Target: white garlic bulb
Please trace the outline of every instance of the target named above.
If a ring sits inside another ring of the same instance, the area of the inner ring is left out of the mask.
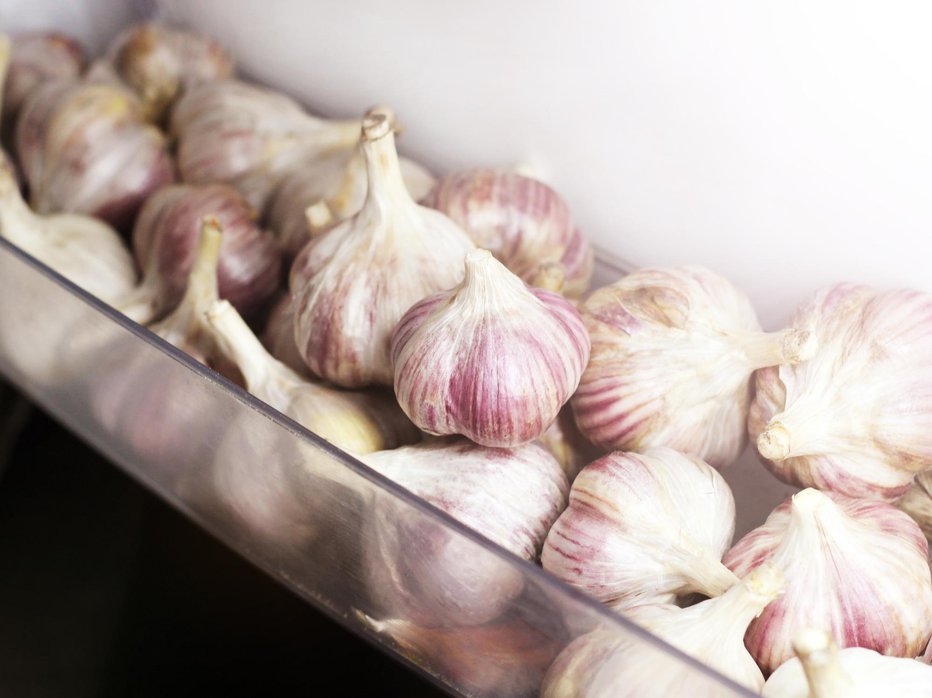
[[[653,446],[666,446],[695,455],[718,468],[736,459],[745,445],[751,374],[761,367],[803,361],[814,353],[816,341],[810,333],[793,329],[775,333],[762,333],[749,299],[725,279],[699,266],[664,269],[643,269],[593,293],[579,308],[592,340],[592,357],[571,403],[580,429],[589,440],[607,449],[642,451]]]
[[[911,659],[884,656],[874,651],[862,648],[850,648],[839,651],[824,630],[810,628],[800,631],[794,640],[794,649],[798,658],[790,659],[779,667],[768,679],[762,692],[763,698],[875,698],[879,696],[908,696],[912,698],[932,698],[932,667]]]
[[[90,293],[111,304],[116,304],[133,289],[136,279],[136,270],[130,253],[116,231],[104,222],[88,216],[77,214],[40,215],[33,212],[23,200],[11,170],[8,166],[0,165],[0,235]]]
[[[759,691],[764,684],[763,674],[744,647],[743,636],[748,625],[781,591],[783,580],[778,568],[766,565],[759,568],[719,597],[707,600],[685,609],[666,604],[641,606],[626,610],[627,617],[655,635],[738,683],[754,691]],[[596,630],[575,640],[557,658],[545,677],[541,698],[639,698],[643,696],[719,696],[721,689],[719,682],[696,683],[696,669],[688,665],[671,662],[666,654],[639,638],[623,638],[604,630]]]
[[[390,115],[375,109],[367,114],[363,127],[363,147],[367,161],[368,189],[364,207],[354,216],[312,239],[295,261],[291,269],[290,288],[295,303],[295,337],[299,350],[314,374],[347,388],[371,384],[394,385],[390,351],[392,332],[404,313],[414,304],[430,294],[453,287],[462,279],[464,255],[474,249],[467,235],[441,213],[416,205],[405,188],[396,153]]]
[[[916,476],[913,484],[904,496],[896,502],[897,506],[911,516],[919,525],[927,539],[932,539],[932,470],[926,470]]]
[[[222,182],[234,185],[253,207],[261,212],[275,188],[286,174],[305,163],[353,148],[359,138],[359,121],[331,121],[311,116],[288,96],[235,80],[219,80],[192,87],[179,99],[171,113],[171,132],[178,140],[178,167],[184,181],[194,183]]]
[[[354,454],[361,454],[409,443],[417,439],[417,431],[403,415],[388,395],[355,393],[337,390],[308,381],[271,356],[228,301],[217,301],[206,313],[207,321],[219,350],[241,370],[248,391],[328,441]]]
[[[558,463],[541,446],[530,444],[511,449],[497,449],[478,446],[464,439],[428,441],[417,445],[365,455],[362,460],[372,468],[500,546],[526,560],[534,560],[551,525],[565,505],[568,483]],[[368,508],[371,518],[366,544],[365,568],[371,593],[386,606],[390,614],[424,626],[479,625],[498,617],[523,587],[522,575],[499,559],[484,555],[479,565],[471,544],[450,532],[445,526],[401,511],[395,498],[380,497]]]
[[[819,337],[819,350],[811,360],[798,366],[784,366],[761,371],[756,378],[757,392],[749,416],[748,429],[767,468],[784,482],[837,491],[850,496],[892,499],[904,494],[915,473],[932,466],[932,389],[932,327],[928,322],[932,309],[932,295],[906,290],[880,292],[865,286],[839,284],[822,289],[796,310],[794,326],[809,329]]]
[[[746,645],[765,672],[770,672],[792,657],[791,641],[800,630],[813,624],[828,629],[843,647],[864,647],[892,656],[914,657],[922,651],[932,633],[932,586],[927,543],[917,525],[906,514],[881,501],[855,499],[807,488],[784,502],[771,513],[764,524],[748,533],[726,554],[723,562],[741,577],[766,561],[782,567],[787,581],[785,594],[771,605],[751,625],[746,636]]]
[[[410,307],[395,328],[392,339],[395,393],[403,410],[420,429],[435,435],[461,434],[482,445],[506,447],[532,441],[543,434],[575,390],[589,357],[589,337],[578,313],[570,301],[553,292],[530,288],[484,249],[466,254],[464,279],[459,286],[430,296]]]
[[[542,566],[561,580],[614,607],[623,608],[639,604],[673,602],[676,595],[695,593],[718,597],[739,580],[720,560],[731,542],[735,524],[735,505],[730,489],[720,474],[701,460],[664,448],[657,448],[642,454],[614,452],[583,468],[572,485],[569,505],[548,533],[542,554]]]

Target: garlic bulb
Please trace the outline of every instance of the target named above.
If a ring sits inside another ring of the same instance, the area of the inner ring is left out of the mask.
[[[110,304],[117,304],[134,288],[136,271],[130,254],[119,235],[106,223],[87,216],[74,214],[36,215],[23,200],[11,170],[0,165],[0,235],[85,290]]]
[[[225,300],[213,304],[207,313],[207,321],[220,351],[241,370],[248,391],[333,444],[354,454],[361,454],[409,443],[417,439],[417,431],[403,416],[389,396],[346,392],[311,383],[268,354],[231,304]]]
[[[767,468],[784,482],[830,490],[857,497],[897,498],[907,490],[915,473],[932,466],[932,392],[925,387],[932,381],[932,333],[927,319],[932,311],[932,295],[906,290],[880,292],[865,286],[840,284],[821,289],[797,310],[793,326],[811,329],[819,338],[820,349],[808,363],[763,371],[757,376],[757,393],[749,415],[748,429]]]
[[[66,211],[96,216],[119,228],[128,228],[138,209],[149,194],[174,179],[173,165],[167,151],[166,139],[159,130],[144,121],[141,104],[129,91],[113,85],[81,82],[54,81],[37,88],[23,107],[17,126],[16,137],[17,151],[25,177],[29,184],[32,207],[39,213]]]
[[[569,505],[549,532],[542,553],[542,566],[561,580],[614,607],[625,608],[636,604],[673,602],[676,595],[695,593],[718,597],[737,582],[737,577],[720,562],[732,540],[735,523],[735,505],[730,489],[719,473],[697,458],[683,455],[667,448],[655,448],[644,454],[614,452],[583,468],[572,485]]]
[[[526,560],[534,560],[551,525],[565,505],[568,483],[558,464],[541,446],[530,444],[511,449],[491,449],[460,439],[432,441],[390,451],[383,451],[363,456],[364,463],[500,546]],[[495,557],[474,555],[474,544],[455,535],[443,524],[409,514],[395,498],[379,497],[369,509],[371,518],[366,543],[365,565],[370,592],[385,606],[389,614],[423,626],[479,625],[498,617],[523,587],[522,575]]]
[[[310,372],[299,352],[294,337],[294,309],[291,295],[286,292],[273,307],[260,340],[271,355],[297,373],[307,376]]]
[[[330,121],[311,116],[287,96],[234,80],[223,80],[206,83],[189,89],[176,104],[171,115],[171,131],[178,141],[178,165],[183,180],[193,183],[226,182],[236,187],[256,210],[262,210],[271,194],[285,174],[304,164],[353,147],[359,138],[359,121]]]
[[[743,636],[749,623],[779,595],[783,581],[778,568],[764,564],[722,595],[683,609],[668,604],[639,606],[625,612],[629,619],[720,673],[753,691],[759,691],[764,684],[764,676],[744,647]],[[596,630],[575,640],[557,658],[545,677],[541,698],[617,698],[650,696],[720,696],[721,684],[712,681],[696,684],[697,670],[689,665],[671,662],[666,654],[637,637],[627,638],[605,630]]]
[[[816,339],[807,331],[794,329],[763,334],[748,298],[725,279],[699,266],[664,269],[641,269],[592,294],[579,308],[592,341],[592,357],[571,403],[581,430],[590,441],[607,449],[640,451],[655,446],[666,446],[698,456],[717,468],[736,459],[745,445],[745,425],[751,394],[750,377],[756,368],[803,361],[815,353]]]
[[[377,632],[388,636],[400,647],[406,656],[413,659],[417,664],[445,677],[468,695],[497,696],[535,696],[544,674],[556,654],[558,647],[551,637],[520,618],[507,616],[485,625],[463,628],[421,627],[400,619],[378,621],[359,613],[365,625]]]
[[[927,539],[932,539],[932,470],[926,470],[916,476],[913,484],[904,496],[895,504],[912,517],[919,525]]]
[[[538,438],[556,418],[559,411],[573,393],[589,357],[589,338],[577,311],[569,301],[552,292],[529,288],[484,249],[466,255],[464,280],[456,288],[427,297],[409,309],[398,323],[391,340],[395,393],[403,410],[419,428],[434,435],[463,434],[478,444],[490,446],[515,446]]]
[[[416,205],[405,188],[395,148],[390,114],[374,109],[367,114],[363,126],[363,147],[367,164],[368,188],[364,206],[356,215],[312,239],[291,266],[290,288],[295,304],[295,338],[303,358],[314,373],[345,388],[371,384],[394,385],[390,349],[392,332],[404,313],[426,295],[453,287],[462,279],[463,259],[474,248],[466,235],[441,213]]]
[[[589,443],[579,431],[569,405],[565,405],[560,411],[557,417],[547,429],[536,441],[543,446],[557,459],[567,476],[571,484],[583,467],[605,453]]]
[[[183,90],[210,81],[228,78],[233,74],[234,60],[213,38],[192,31],[188,31],[158,22],[145,22],[128,28],[113,41],[108,50],[109,59],[122,80],[139,95],[151,120],[160,121]]]
[[[783,567],[787,583],[784,596],[772,604],[751,625],[746,636],[747,647],[767,674],[792,657],[791,640],[803,628],[813,624],[828,629],[843,647],[864,647],[892,656],[914,657],[921,652],[932,633],[932,590],[927,543],[914,521],[891,505],[879,501],[854,499],[808,488],[788,499],[770,514],[764,524],[746,535],[725,555],[724,562],[740,577],[766,561]]]
[[[764,698],[871,698],[885,695],[915,698],[932,698],[932,668],[912,659],[888,657],[868,649],[850,648],[839,651],[826,631],[811,628],[800,631],[794,641],[794,649],[798,657],[787,661],[774,672],[765,684],[762,694]]]
[[[437,185],[423,203],[444,212],[470,235],[478,247],[489,250],[514,273],[530,283],[542,261],[556,261],[562,263],[566,274],[565,293],[574,297],[582,295],[588,288],[593,268],[593,255],[587,239],[573,222],[568,206],[556,192],[544,183],[515,172],[486,169],[479,169],[446,175]]]
[[[58,79],[71,80],[77,79],[85,62],[84,48],[75,38],[60,32],[20,34],[12,38],[8,73],[5,85],[0,90],[2,98],[2,118],[5,131],[12,128],[23,105],[32,92],[42,83]]]
[[[264,308],[279,288],[281,273],[281,257],[271,234],[256,225],[254,211],[232,187],[220,184],[207,185],[174,185],[162,188],[148,199],[140,212],[133,230],[133,245],[137,263],[143,271],[143,283],[120,310],[142,323],[160,317],[177,305],[184,291],[194,258],[201,222],[204,216],[214,216],[224,231],[218,270],[219,296],[228,300],[245,316],[251,317]]]
[[[355,148],[340,152],[319,162],[303,165],[284,178],[269,203],[267,219],[287,257],[294,258],[308,241],[307,207],[320,202],[325,202],[335,223],[352,217],[362,208],[367,192],[366,158],[361,143]],[[432,175],[420,165],[404,157],[399,157],[399,164],[405,187],[416,202],[429,192],[435,181]]]

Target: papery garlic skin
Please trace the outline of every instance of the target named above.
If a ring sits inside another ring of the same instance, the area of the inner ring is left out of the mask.
[[[932,667],[911,659],[885,656],[871,650],[862,648],[850,648],[839,651],[831,646],[819,652],[829,656],[819,657],[815,651],[807,655],[800,645],[802,638],[798,636],[795,644],[800,658],[792,658],[778,667],[767,681],[762,692],[763,698],[869,698],[888,695],[915,698],[932,698]]]
[[[565,405],[560,411],[557,417],[542,435],[537,439],[537,443],[541,444],[557,459],[571,484],[583,467],[602,456],[604,452],[587,441],[579,431],[569,405]]]
[[[194,183],[224,182],[233,185],[256,210],[263,210],[271,194],[284,176],[308,161],[322,158],[353,148],[359,137],[359,121],[331,121],[310,116],[291,97],[235,80],[221,80],[203,84],[188,90],[175,105],[171,115],[171,132],[178,140],[178,167],[184,181]]]
[[[363,147],[367,161],[368,190],[365,203],[358,214],[312,239],[293,263],[289,285],[295,304],[295,340],[305,361],[315,374],[345,388],[376,384],[393,386],[394,376],[391,360],[391,334],[404,313],[415,303],[433,293],[453,287],[462,279],[464,255],[474,248],[468,237],[450,220],[436,211],[416,205],[403,185],[389,115],[374,110],[367,115],[363,129]]]
[[[757,392],[748,419],[748,430],[766,467],[778,478],[788,483],[835,491],[855,497],[897,498],[907,490],[915,473],[932,466],[932,342],[932,295],[908,290],[881,292],[865,286],[839,284],[822,289],[800,306],[793,319],[794,326],[809,329],[819,337],[820,349],[807,363],[763,370],[756,377]]]
[[[489,250],[514,273],[530,284],[539,265],[547,261],[559,262],[564,266],[566,278],[564,292],[571,297],[578,297],[588,289],[593,269],[593,255],[588,241],[575,224],[564,200],[552,189],[544,183],[515,172],[490,169],[479,169],[455,173],[443,177],[425,200],[424,204],[440,210],[461,226],[472,238],[478,247]]]
[[[461,439],[426,442],[413,446],[363,456],[364,463],[500,546],[526,560],[534,560],[549,528],[565,505],[568,483],[558,463],[541,446],[530,444],[511,449],[486,448]],[[478,556],[484,563],[478,565],[473,543],[460,538],[440,523],[402,514],[401,504],[393,498],[380,497],[371,509],[370,531],[366,536],[365,568],[371,593],[394,615],[423,626],[478,625],[498,617],[523,587],[523,578],[512,566],[491,556]]]
[[[140,212],[133,230],[133,248],[138,265],[143,270],[144,282],[132,299],[121,308],[127,315],[143,322],[160,317],[176,306],[183,294],[194,257],[203,216],[214,216],[224,231],[217,273],[220,297],[228,300],[245,316],[252,317],[264,308],[279,288],[281,276],[281,257],[272,235],[257,225],[255,212],[233,188],[222,184],[207,185],[172,185],[161,189],[148,199]]]
[[[697,456],[717,468],[735,460],[745,446],[747,413],[751,395],[751,377],[756,368],[805,360],[815,352],[816,338],[805,330],[791,329],[775,333],[762,333],[748,297],[723,278],[702,267],[641,269],[595,292],[579,307],[592,341],[591,359],[571,404],[581,431],[590,441],[607,449],[642,451],[654,446],[665,446]]]
[[[414,305],[400,320],[392,336],[392,358],[395,393],[403,410],[420,429],[435,435],[461,434],[482,445],[505,447],[529,442],[541,436],[573,393],[589,357],[589,337],[578,313],[572,303],[552,292],[530,288],[483,249],[466,255],[464,281],[454,289],[434,294]]]
[[[549,531],[541,556],[543,567],[559,579],[620,610],[637,604],[673,602],[674,596],[695,593],[718,597],[739,580],[720,560],[731,543],[735,524],[735,505],[731,491],[720,474],[701,460],[661,447],[642,454],[614,452],[583,468],[572,485],[569,506]]]
[[[311,375],[309,370],[297,348],[294,337],[294,308],[292,298],[286,291],[274,305],[260,339],[271,355],[297,373],[306,376]]]
[[[319,161],[301,166],[283,179],[269,202],[267,219],[287,257],[294,258],[307,243],[310,235],[322,232],[322,228],[308,229],[307,207],[322,201],[326,203],[334,223],[348,219],[360,211],[365,201],[368,186],[365,156],[361,145]],[[406,189],[416,202],[429,192],[435,181],[432,175],[420,165],[404,157],[399,157],[399,164]]]
[[[141,103],[127,90],[113,84],[60,81],[45,83],[34,91],[22,109],[16,131],[16,150],[29,187],[32,207],[39,213],[72,212],[96,216],[119,228],[128,228],[144,200],[153,192],[174,179],[174,172],[165,137],[159,130],[144,121]]]
[[[137,93],[143,101],[148,118],[153,121],[160,121],[183,90],[203,83],[231,77],[234,66],[233,58],[211,37],[158,22],[150,21],[131,26],[116,37],[108,48],[108,58],[121,79]]]
[[[220,300],[207,311],[207,323],[213,332],[213,338],[221,352],[241,370],[248,391],[336,446],[357,455],[394,447],[417,440],[417,431],[402,415],[389,396],[346,392],[309,382],[267,353],[261,344],[229,302]]]
[[[743,537],[726,555],[723,562],[741,577],[765,561],[783,567],[787,582],[785,593],[752,623],[745,638],[748,649],[768,674],[793,656],[792,640],[801,629],[813,625],[828,629],[842,648],[860,646],[893,656],[915,657],[922,651],[932,632],[932,577],[929,566],[928,545],[917,525],[905,514],[883,501],[856,499],[808,488],[785,501],[770,514],[764,524]]]
[[[672,660],[668,654],[638,638],[621,636],[616,632],[600,629],[578,638],[559,655],[544,679],[541,698],[637,698],[648,695],[667,696],[720,696],[722,688],[717,681],[696,682],[697,668]],[[763,566],[720,596],[684,609],[666,604],[638,606],[625,612],[628,618],[653,634],[738,683],[754,691],[759,691],[764,684],[764,677],[744,646],[742,638],[749,622],[777,597],[782,587],[782,576],[777,568]]]
[[[932,540],[932,470],[927,470],[917,475],[911,487],[903,497],[896,502],[896,506],[911,516],[919,525],[927,539]]]

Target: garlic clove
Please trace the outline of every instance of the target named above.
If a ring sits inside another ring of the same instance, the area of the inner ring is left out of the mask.
[[[397,324],[392,339],[395,393],[403,410],[420,429],[435,435],[461,434],[482,445],[505,447],[526,443],[543,435],[576,388],[589,357],[589,338],[577,311],[569,301],[552,292],[529,288],[484,249],[466,255],[464,280],[454,289],[429,296],[409,309]]]
[[[749,623],[779,595],[783,582],[779,569],[765,564],[719,597],[707,600],[685,609],[666,604],[640,606],[625,611],[629,618],[655,635],[738,683],[758,692],[764,684],[764,677],[743,644],[743,635]],[[597,630],[574,640],[557,658],[546,675],[541,693],[542,698],[618,698],[660,695],[719,696],[721,688],[717,682],[695,686],[695,669],[687,665],[672,664],[666,654],[637,638],[624,638],[604,630]]]
[[[326,120],[311,116],[288,96],[235,80],[219,80],[192,87],[178,101],[171,113],[171,132],[178,140],[178,166],[184,181],[194,183],[225,182],[235,187],[253,207],[261,211],[284,176],[304,164],[352,149],[359,137],[359,122]]]
[[[206,185],[172,185],[161,189],[148,199],[140,212],[133,230],[133,246],[137,262],[144,275],[142,284],[120,309],[130,317],[144,323],[160,317],[177,305],[183,294],[194,259],[202,218],[213,215],[224,230],[217,273],[220,297],[229,300],[244,316],[253,317],[262,311],[279,288],[281,273],[281,257],[272,235],[257,226],[255,212],[234,188],[220,184]]]
[[[932,311],[932,295],[906,290],[882,292],[863,286],[840,284],[821,289],[796,311],[793,326],[806,327],[819,336],[820,348],[811,360],[799,365],[761,370],[756,379],[757,393],[749,414],[748,429],[766,467],[780,479],[788,483],[835,491],[852,496],[893,500],[907,490],[915,473],[932,466],[932,431],[927,427],[932,416],[932,392],[925,387],[932,381],[932,363],[926,358],[932,350],[932,332],[926,319]]]
[[[770,676],[762,692],[764,698],[870,698],[883,695],[908,696],[912,698],[932,698],[932,668],[912,659],[888,657],[868,649],[859,648],[837,649],[828,633],[821,629],[807,628],[799,632],[794,641],[794,649],[798,658],[791,659],[783,664]]]
[[[734,461],[744,448],[752,372],[763,367],[804,361],[816,352],[816,336],[802,328],[763,334],[748,298],[725,279],[701,267],[641,269],[594,293],[579,307],[592,341],[591,359],[571,403],[582,433],[602,448],[641,451],[659,445],[695,455],[718,468]]]
[[[542,566],[563,581],[618,609],[646,603],[672,602],[675,596],[700,592],[708,596],[719,596],[736,583],[738,578],[720,562],[732,539],[735,523],[735,506],[731,491],[722,476],[702,460],[661,447],[642,454],[614,452],[585,467],[575,479],[570,494],[570,504],[550,530],[542,552]]]
[[[486,448],[462,439],[436,440],[398,449],[368,454],[362,458],[367,465],[507,550],[526,560],[534,560],[551,525],[565,505],[568,483],[558,463],[541,447],[533,443],[511,449]],[[380,497],[369,507],[371,535],[366,536],[365,567],[370,593],[385,607],[387,614],[427,627],[481,625],[499,617],[523,588],[523,577],[503,561],[488,556],[478,565],[471,544],[439,523],[401,514],[400,504],[392,497]]]
[[[932,539],[932,470],[927,470],[918,474],[906,495],[896,502],[896,506],[911,516],[919,525],[927,539]]]
[[[173,103],[185,89],[207,82],[231,77],[234,67],[234,60],[214,39],[202,34],[173,27],[160,22],[150,21],[131,26],[118,35],[107,50],[108,59],[121,79],[138,94],[144,105],[147,116],[153,122],[162,121]]]
[[[526,281],[531,282],[542,259],[563,263],[566,277],[565,290],[568,296],[577,297],[587,291],[593,268],[593,256],[587,240],[573,222],[568,206],[558,194],[543,182],[513,171],[480,169],[447,175],[439,181],[424,203],[446,214],[468,233],[479,247],[489,250],[514,273]]]
[[[932,633],[932,586],[927,543],[914,521],[891,505],[879,501],[859,500],[807,488],[784,502],[768,516],[766,522],[736,543],[723,560],[740,577],[765,561],[783,567],[787,582],[785,594],[771,605],[751,625],[746,636],[747,647],[765,672],[770,672],[792,657],[791,641],[802,628],[812,625],[828,628],[842,647],[860,646],[893,656],[914,657],[920,653]]]
[[[316,375],[346,388],[374,384],[392,386],[391,335],[400,318],[412,305],[428,295],[455,286],[462,277],[463,256],[474,248],[466,235],[441,213],[416,205],[405,188],[395,148],[390,115],[374,109],[367,114],[363,128],[363,149],[366,155],[368,188],[364,206],[356,215],[312,239],[291,266],[290,288],[295,304],[295,340],[306,363]]]
[[[207,323],[220,352],[241,370],[248,391],[336,446],[355,454],[362,454],[411,442],[417,439],[417,431],[404,417],[389,396],[341,391],[309,382],[267,353],[262,345],[228,301],[217,301],[206,313]]]

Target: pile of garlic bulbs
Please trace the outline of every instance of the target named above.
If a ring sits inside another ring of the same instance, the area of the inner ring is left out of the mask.
[[[705,267],[645,268],[590,292],[593,252],[558,192],[529,176],[489,167],[436,175],[396,151],[397,119],[391,108],[375,107],[336,121],[312,115],[289,97],[236,78],[233,59],[211,38],[154,22],[127,29],[87,70],[79,43],[51,35],[0,43],[3,134],[12,165],[0,164],[0,235],[305,428],[511,554],[541,568],[751,690],[777,695],[812,666],[805,629],[816,624],[843,658],[883,656],[878,668],[932,653],[932,579],[927,538],[932,531],[932,295],[839,283],[815,292],[781,331],[764,332],[745,293]],[[567,629],[560,646],[508,648],[536,635],[510,614],[526,591],[524,575],[508,560],[476,566],[462,537],[442,520],[411,523],[393,498],[355,495],[362,505],[346,512],[361,532],[362,577],[378,615],[365,622],[436,665],[469,666],[462,683],[496,693],[478,666],[430,655],[481,637],[503,648],[494,665],[510,670],[532,655],[535,680],[521,689],[549,696],[639,695],[649,687],[682,696],[690,692],[691,670],[669,671],[654,656],[605,628]],[[318,492],[352,491],[354,483],[336,470],[307,465],[314,478],[290,479],[281,463],[248,462],[249,438],[232,423],[207,472],[223,511],[258,539],[298,547],[331,525],[308,510]],[[800,489],[733,545],[736,499],[718,470],[735,462],[750,438],[767,472]],[[91,411],[103,425],[130,420],[138,454],[167,454],[185,387],[172,385],[152,409],[129,415],[120,389],[93,397]],[[52,350],[39,373],[49,382],[63,381]],[[0,316],[0,353],[21,351],[3,338]]]

